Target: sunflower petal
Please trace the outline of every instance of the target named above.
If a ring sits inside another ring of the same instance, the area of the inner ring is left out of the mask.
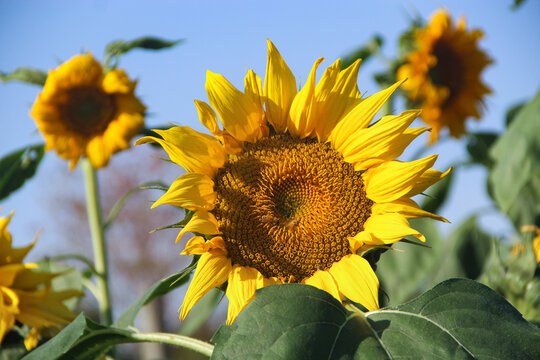
[[[407,146],[414,138],[404,134],[408,127],[418,115],[420,111],[407,111],[398,116],[385,116],[379,122],[368,128],[360,129],[350,136],[351,140],[338,151],[344,156],[345,161],[354,164],[357,171],[369,168],[389,160],[393,160],[400,155]]]
[[[411,235],[416,237],[420,240],[424,242],[426,241],[424,235],[411,227],[407,219],[402,215],[398,213],[386,213],[379,215],[373,215],[368,219],[364,225],[365,231],[372,234],[374,238],[371,242],[365,238],[362,239],[365,244],[371,245],[390,244],[399,241],[405,237]]]
[[[359,129],[368,127],[374,117],[391,95],[405,80],[396,83],[390,87],[364,99],[343,117],[333,129],[330,135],[330,138],[333,148],[340,150],[346,145],[350,135],[354,133]]]
[[[290,116],[287,127],[291,134],[303,138],[311,135],[315,128],[315,123],[317,120],[317,115],[314,96],[315,92],[316,72],[317,68],[324,58],[319,58],[315,63],[309,75],[306,83],[293,100],[290,110]]]
[[[325,120],[317,122],[316,132],[320,141],[325,141],[341,118],[346,113],[360,101],[360,92],[358,91],[357,82],[358,72],[361,61],[360,58],[346,69],[339,72],[331,91],[320,105],[321,109],[320,115]],[[318,98],[318,101],[323,100]]]
[[[419,207],[417,203],[409,198],[404,197],[388,203],[375,203],[372,207],[372,214],[377,214],[377,215],[389,213],[398,213],[402,215],[407,219],[414,218],[420,218],[427,217],[436,220],[444,222],[449,222],[448,220],[442,217],[423,210]]]
[[[264,95],[266,106],[266,111],[267,119],[278,133],[284,132],[288,122],[289,110],[297,92],[295,77],[272,42],[268,40],[268,56],[266,72],[264,83]]]
[[[229,305],[227,321],[227,325],[231,325],[239,314],[251,300],[255,297],[255,293],[257,288],[257,282],[259,271],[253,268],[236,265],[234,265],[231,272],[229,274],[226,294],[229,301]]]
[[[206,175],[198,173],[186,173],[175,180],[164,195],[159,198],[152,206],[151,208],[164,204],[168,204],[194,211],[199,210],[212,210],[217,196],[216,192],[214,190],[214,183],[211,178]]]
[[[241,141],[247,141],[254,142],[261,136],[260,121],[262,114],[258,103],[253,101],[252,97],[243,93],[237,89],[221,75],[207,71],[207,80],[205,85],[210,103],[218,114],[225,129],[235,138]]]
[[[227,280],[232,267],[230,260],[223,251],[217,250],[213,250],[202,255],[198,263],[192,280],[185,296],[181,309],[180,320],[184,319],[190,311],[193,306],[211,289],[222,284]]]
[[[353,254],[344,256],[340,261],[333,264],[329,271],[332,276],[335,280],[341,293],[352,301],[359,303],[371,311],[379,308],[378,295],[379,282],[373,270],[367,260],[358,255]]]
[[[341,298],[338,287],[335,281],[330,272],[325,270],[320,270],[322,271],[317,271],[310,277],[304,280],[303,283],[310,285],[327,292],[331,294],[336,299],[341,302]]]
[[[449,174],[453,169],[451,166],[447,171],[443,173],[434,169],[429,169],[424,172],[416,181],[414,185],[410,191],[404,196],[411,197],[419,194],[424,192],[428,188],[435,183],[441,180]]]
[[[210,212],[200,210],[202,211],[196,211],[192,217],[186,225],[180,232],[177,237],[176,242],[178,242],[184,233],[189,232],[203,234],[207,235],[220,234],[218,227],[217,221],[214,215]]]
[[[218,169],[222,167],[226,160],[226,154],[222,145],[212,136],[198,132],[188,127],[174,127],[167,130],[153,130],[163,138],[148,136],[139,139],[136,143],[136,145],[152,142],[156,142],[160,144],[169,155],[171,160],[184,168],[189,172],[197,172],[213,177]]]
[[[388,161],[376,167],[366,170],[362,175],[364,182],[366,194],[368,198],[376,202],[389,202],[399,198],[410,192],[419,177],[429,168],[433,165],[437,158],[437,154],[411,162]]]

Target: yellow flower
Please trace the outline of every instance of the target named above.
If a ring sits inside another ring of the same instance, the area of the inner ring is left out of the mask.
[[[32,328],[25,339],[25,346],[29,350],[37,345],[40,329],[63,326],[72,321],[75,317],[62,302],[67,299],[76,296],[83,296],[81,292],[75,290],[55,291],[51,290],[51,280],[59,274],[41,271],[37,272],[32,270],[36,268],[37,264],[29,263],[23,264],[22,262],[27,253],[33,248],[35,242],[23,248],[13,248],[11,234],[7,231],[7,226],[13,214],[6,218],[0,216],[0,344],[5,335],[14,325],[16,321]]]
[[[478,47],[476,42],[484,36],[481,30],[466,31],[466,22],[463,17],[458,20],[457,26],[453,25],[449,14],[443,10],[439,10],[433,14],[430,24],[425,28],[418,30],[415,35],[416,50],[408,55],[407,62],[397,70],[397,79],[409,79],[402,87],[408,92],[408,98],[412,101],[419,101],[422,105],[422,119],[433,128],[430,137],[430,143],[436,142],[441,129],[448,128],[451,136],[458,137],[465,133],[465,120],[469,117],[480,118],[483,104],[483,97],[492,91],[479,79],[484,68],[493,61]]]
[[[420,111],[407,111],[397,116],[385,116],[378,122],[369,126],[375,115],[400,83],[362,100],[357,85],[358,61],[341,72],[339,59],[326,70],[316,85],[316,71],[323,58],[317,59],[303,88],[298,92],[294,76],[273,44],[269,42],[268,60],[264,88],[260,79],[251,69],[246,76],[244,92],[239,91],[222,76],[208,71],[206,87],[211,106],[201,101],[195,100],[201,122],[217,137],[197,132],[188,127],[175,127],[165,131],[156,130],[160,137],[144,137],[135,144],[156,142],[162,145],[173,161],[187,170],[154,205],[170,204],[194,211],[193,216],[178,236],[177,241],[186,231],[203,235],[190,239],[182,254],[201,256],[181,309],[180,319],[184,318],[196,302],[209,290],[228,281],[226,294],[229,300],[228,324],[232,323],[239,313],[255,296],[255,290],[268,285],[293,282],[308,284],[327,291],[340,301],[345,297],[373,310],[378,308],[378,280],[370,265],[361,255],[367,249],[391,244],[409,235],[425,240],[423,235],[409,226],[408,218],[427,217],[445,221],[439,216],[423,211],[411,198],[448,174],[431,169],[436,155],[408,163],[395,160],[415,137],[429,129],[408,127]],[[218,115],[224,129],[218,127]]]
[[[128,148],[130,140],[144,124],[144,105],[134,96],[135,82],[130,80],[123,70],[116,69],[104,74],[101,64],[89,54],[75,56],[55,69],[50,71],[42,92],[38,95],[30,114],[35,120],[38,128],[45,138],[47,150],[55,149],[62,158],[70,161],[70,168],[73,169],[82,155],[88,157],[94,167],[99,168],[107,165],[112,154]]]

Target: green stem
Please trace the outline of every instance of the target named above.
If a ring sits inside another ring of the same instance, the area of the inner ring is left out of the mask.
[[[99,290],[99,295],[98,300],[100,311],[100,321],[106,325],[112,324],[112,319],[111,298],[108,283],[108,274],[107,257],[106,240],[104,235],[99,198],[98,186],[95,171],[89,159],[83,158],[81,164],[84,173],[86,188],[87,213],[92,237],[94,254],[94,265],[97,275],[97,283]]]
[[[200,340],[185,336],[173,334],[165,333],[134,333],[129,335],[132,339],[144,342],[155,342],[175,345],[180,347],[187,348],[204,355],[211,357],[214,347],[210,344]]]

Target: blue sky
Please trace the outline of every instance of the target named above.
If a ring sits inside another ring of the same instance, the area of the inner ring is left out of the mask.
[[[387,40],[382,52],[390,56],[395,53],[397,37],[407,26],[411,15],[417,12],[425,18],[442,5],[447,7],[453,16],[466,15],[469,27],[482,28],[486,35],[480,44],[496,62],[484,72],[484,80],[495,92],[487,100],[487,110],[482,122],[469,124],[471,130],[488,129],[502,131],[505,111],[512,104],[531,97],[538,91],[540,83],[540,26],[538,22],[540,1],[528,0],[518,11],[510,11],[511,0],[488,1],[237,1],[12,1],[0,0],[0,71],[9,72],[20,66],[50,69],[81,51],[89,51],[101,59],[105,45],[114,39],[130,39],[145,35],[153,35],[171,39],[186,38],[185,44],[174,49],[155,53],[135,51],[125,56],[120,63],[132,77],[140,79],[137,91],[153,116],[146,121],[150,127],[171,123],[186,124],[202,131],[192,99],[207,99],[204,87],[206,69],[225,75],[237,87],[242,86],[246,69],[252,68],[263,78],[266,64],[266,37],[274,42],[296,76],[305,80],[314,60],[324,55],[327,65],[369,39],[377,32]],[[46,229],[51,216],[36,203],[42,200],[41,194],[55,184],[48,181],[52,171],[59,177],[70,176],[68,168],[54,153],[49,153],[35,178],[24,188],[1,203],[3,216],[13,209],[18,213],[11,227],[18,243],[28,242],[38,228]],[[42,141],[28,112],[39,90],[36,86],[17,83],[0,84],[0,157],[27,144]],[[470,214],[491,204],[484,188],[486,174],[479,167],[459,172],[451,200],[442,210],[442,215],[451,220],[454,225],[446,225],[445,231],[464,220]],[[450,164],[465,158],[463,141],[453,140],[429,150],[440,155],[436,168],[443,170]],[[371,94],[379,90],[371,77],[373,73],[383,68],[383,63],[374,60],[361,67],[358,85],[361,91]],[[509,224],[497,216],[486,216],[481,219],[483,227],[510,232]],[[45,247],[52,247],[54,234],[45,231],[42,237]],[[423,138],[416,141],[418,147],[425,142]]]

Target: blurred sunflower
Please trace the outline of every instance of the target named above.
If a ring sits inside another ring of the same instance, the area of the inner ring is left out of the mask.
[[[270,41],[264,89],[260,78],[251,70],[246,75],[244,92],[239,91],[222,76],[208,71],[206,88],[211,106],[201,101],[195,100],[200,120],[216,137],[197,132],[188,127],[175,127],[168,130],[156,130],[160,137],[144,137],[135,144],[158,142],[167,151],[172,161],[185,168],[189,172],[179,177],[153,206],[170,204],[194,211],[189,222],[179,234],[177,240],[186,232],[201,234],[190,239],[182,254],[201,256],[181,309],[180,319],[184,319],[194,304],[212,288],[228,282],[226,294],[229,300],[228,324],[232,323],[239,313],[254,297],[256,289],[273,284],[297,282],[311,285],[328,292],[341,301],[345,297],[371,310],[378,308],[378,280],[369,263],[360,255],[368,249],[393,243],[409,235],[425,240],[423,235],[409,226],[408,218],[427,217],[445,221],[442,217],[421,210],[411,198],[448,174],[431,169],[437,156],[410,162],[394,161],[414,139],[428,128],[408,128],[420,111],[407,111],[397,116],[386,116],[369,126],[376,113],[401,83],[364,99],[358,91],[357,76],[360,60],[341,72],[339,59],[325,71],[320,81],[316,85],[316,71],[323,58],[316,61],[304,87],[298,92],[295,77]],[[224,129],[218,127],[218,114]]]
[[[133,93],[137,82],[129,80],[124,70],[116,69],[104,74],[101,64],[90,54],[76,55],[56,69],[50,71],[42,92],[38,95],[30,114],[35,120],[38,128],[45,138],[47,150],[55,149],[62,158],[70,161],[70,168],[73,169],[81,156],[87,157],[96,169],[107,165],[112,154],[128,148],[130,140],[144,124],[144,106]]]
[[[455,27],[448,13],[442,9],[434,13],[428,26],[415,32],[415,41],[417,50],[408,55],[407,62],[397,70],[397,79],[409,79],[402,87],[407,91],[409,100],[421,102],[422,111],[421,117],[433,129],[429,140],[431,144],[437,141],[441,129],[448,128],[451,136],[458,137],[465,133],[465,121],[469,116],[480,119],[483,102],[483,97],[492,92],[479,78],[484,68],[493,62],[485,52],[478,48],[477,43],[483,36],[483,32],[476,29],[467,32],[465,18],[460,18]]]
[[[24,341],[26,348],[30,350],[36,346],[40,335],[40,331],[53,327],[58,327],[66,325],[72,321],[75,317],[63,303],[64,300],[84,294],[76,290],[52,291],[51,286],[51,280],[60,274],[41,271],[33,271],[38,265],[33,263],[22,264],[23,259],[34,246],[35,242],[23,248],[12,248],[12,235],[7,231],[7,226],[13,214],[8,217],[0,217],[0,344],[8,331],[18,322],[28,325],[31,329]]]

